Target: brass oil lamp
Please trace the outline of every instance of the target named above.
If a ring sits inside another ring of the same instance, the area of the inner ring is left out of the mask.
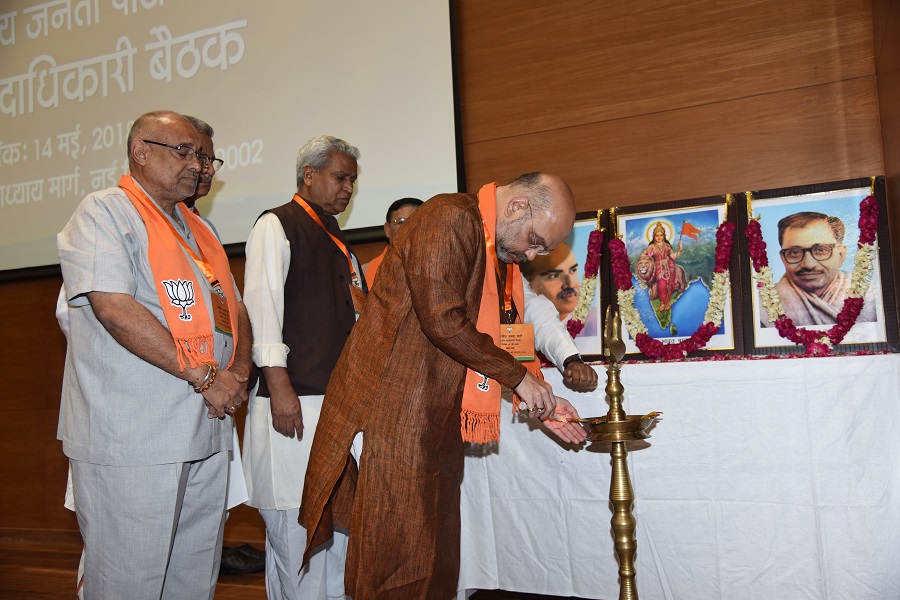
[[[620,600],[638,600],[638,593],[635,581],[636,521],[632,513],[634,494],[628,470],[626,442],[650,437],[649,429],[654,425],[661,413],[653,412],[646,415],[626,415],[622,407],[624,388],[620,381],[620,362],[625,354],[626,348],[621,336],[621,320],[618,311],[613,312],[609,306],[606,313],[604,333],[604,356],[608,359],[606,392],[610,406],[607,416],[580,420],[588,433],[588,440],[592,442],[600,441],[611,442],[612,472],[609,496],[613,512],[611,521],[615,550],[619,561]]]

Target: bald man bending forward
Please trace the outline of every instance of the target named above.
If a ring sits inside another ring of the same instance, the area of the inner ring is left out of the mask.
[[[427,598],[446,599],[455,595],[459,569],[460,493],[464,450],[460,422],[463,387],[467,366],[519,392],[528,406],[545,406],[547,413],[572,410],[519,362],[493,344],[491,336],[476,330],[486,268],[494,274],[494,260],[488,253],[479,202],[475,195],[451,194],[433,197],[413,214],[392,243],[378,274],[379,281],[346,345],[326,391],[322,414],[312,447],[300,515],[309,532],[308,551],[330,534],[330,514],[326,506],[344,467],[354,434],[365,432],[358,483],[352,509],[345,589],[354,600]],[[526,189],[510,185],[496,188],[496,243],[501,263],[519,262],[562,241],[574,222],[574,204],[567,186],[560,179],[531,173],[531,181],[538,180],[551,200],[539,207]]]

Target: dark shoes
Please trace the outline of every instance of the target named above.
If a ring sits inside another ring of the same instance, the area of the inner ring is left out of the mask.
[[[236,547],[223,547],[220,569],[220,574],[241,574],[257,572],[265,570],[265,552],[258,550],[247,544]]]

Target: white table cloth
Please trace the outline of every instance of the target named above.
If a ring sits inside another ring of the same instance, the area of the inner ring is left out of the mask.
[[[634,512],[637,522],[637,584],[641,599],[900,599],[900,355],[622,365],[627,413],[664,412],[650,439],[629,444],[628,463],[635,495]],[[511,404],[504,402],[499,448],[467,455],[462,492],[462,525],[460,589],[496,589],[606,600],[618,598],[618,576],[610,523],[609,486],[611,469],[608,443],[579,448],[565,447],[533,424],[510,415]],[[559,394],[569,398],[584,417],[606,414],[604,366],[597,366],[601,384],[594,394],[575,394],[564,388],[558,371],[545,369],[545,376]]]

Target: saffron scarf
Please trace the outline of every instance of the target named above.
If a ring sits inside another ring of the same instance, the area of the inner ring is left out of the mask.
[[[195,280],[195,273],[190,264],[188,256],[197,264],[215,294],[219,290],[225,297],[229,313],[229,319],[235,347],[238,340],[238,304],[227,256],[218,240],[199,218],[180,202],[176,206],[197,241],[199,257],[184,241],[160,209],[137,184],[130,175],[123,175],[118,184],[138,211],[146,227],[148,236],[148,258],[167,326],[175,341],[180,371],[203,364],[217,364],[214,355],[213,329],[207,304],[201,291],[203,283]],[[234,362],[233,352],[228,367]]]
[[[356,268],[351,257],[352,253],[346,244],[328,230],[319,216],[312,208],[307,201],[298,194],[294,194],[293,201],[300,205],[309,216],[329,237],[332,241],[344,255],[348,262],[348,267],[350,275],[350,282],[348,286],[356,314],[357,320],[365,306],[366,300],[367,289],[361,276],[357,273]]]
[[[482,444],[499,441],[500,417],[501,383],[469,368],[466,374],[462,399],[461,430],[463,441]],[[478,331],[491,336],[496,346],[500,347],[500,296],[498,285],[500,265],[495,244],[497,215],[496,194],[497,183],[491,183],[482,187],[478,194],[478,199],[485,236],[485,251],[487,263],[485,267],[482,293],[476,326]],[[507,283],[511,282],[511,300],[517,308],[516,322],[521,323],[524,310],[524,291],[518,264],[507,265]],[[539,361],[534,360],[524,363],[531,373],[542,379]]]
[[[338,238],[330,232],[328,230],[320,218],[310,206],[307,201],[298,194],[294,194],[292,199],[302,207],[305,211],[329,237],[343,254],[347,260],[352,284],[358,288],[362,289],[359,276],[356,272],[356,268],[351,258],[351,253],[348,247]]]

